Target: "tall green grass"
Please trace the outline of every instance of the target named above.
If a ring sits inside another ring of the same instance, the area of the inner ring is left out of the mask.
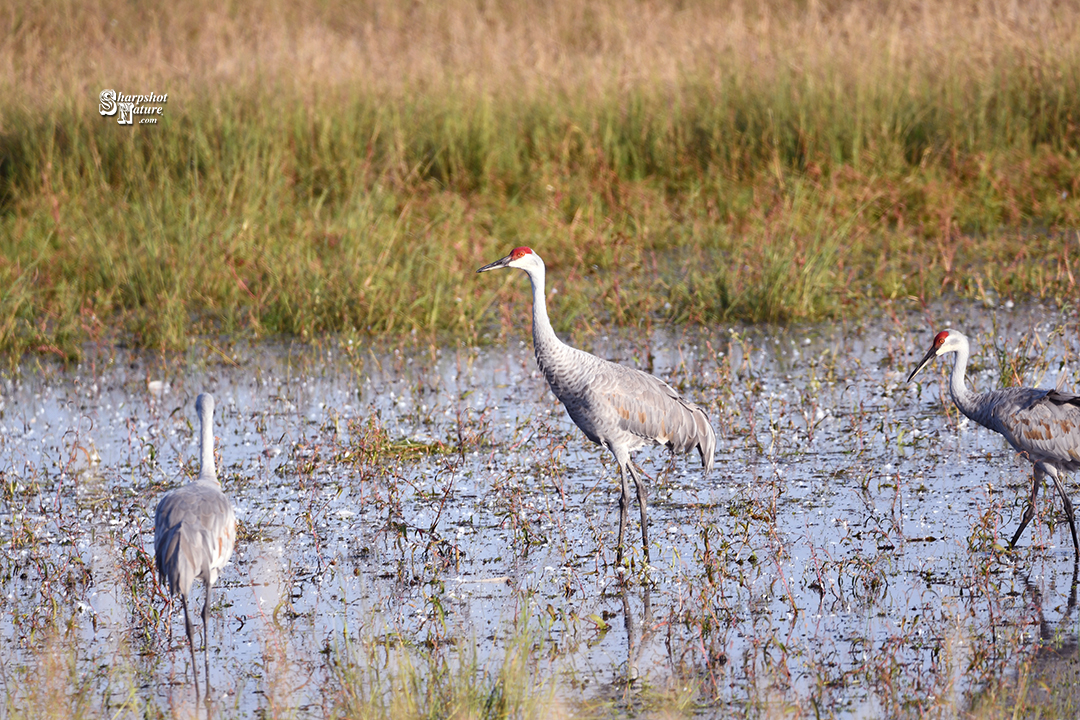
[[[871,8],[858,3],[668,4],[591,3],[581,8],[457,2],[409,6],[378,0],[359,5],[292,1],[146,8],[100,0],[90,4],[57,2],[0,11],[0,126],[0,349],[14,359],[31,350],[75,357],[87,341],[125,339],[150,348],[181,348],[197,334],[437,333],[475,339],[500,317],[508,323],[525,313],[520,283],[476,279],[471,272],[518,244],[532,244],[550,265],[559,323],[744,320],[789,321],[833,316],[887,298],[931,298],[943,292],[1074,296],[1080,218],[1080,11],[1070,6],[1028,8],[910,3]],[[121,127],[96,112],[98,91],[170,93],[158,126]]]

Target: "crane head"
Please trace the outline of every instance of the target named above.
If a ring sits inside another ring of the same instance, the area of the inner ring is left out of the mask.
[[[956,330],[944,330],[935,335],[932,345],[918,365],[908,378],[908,383],[927,365],[936,357],[952,352],[957,352],[963,347],[967,347],[967,340],[965,336]]]
[[[197,414],[201,420],[205,421],[205,418],[209,418],[211,422],[214,411],[214,399],[212,395],[208,393],[201,393],[196,399],[195,405]]]
[[[506,267],[519,268],[528,271],[535,268],[538,263],[542,267],[542,261],[537,254],[528,247],[515,247],[510,254],[494,262],[480,268],[477,272],[480,273],[487,271]]]

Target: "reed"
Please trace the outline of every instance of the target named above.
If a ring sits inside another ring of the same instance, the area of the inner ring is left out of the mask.
[[[864,309],[883,300],[943,294],[1073,296],[1080,189],[1080,11],[1071,6],[945,3],[725,3],[597,2],[585,6],[452,3],[403,6],[389,0],[351,3],[274,0],[237,6],[200,2],[180,7],[58,1],[0,9],[0,347],[14,362],[28,350],[77,357],[85,343],[119,336],[144,347],[178,349],[203,333],[313,336],[327,332],[399,333],[413,330],[475,339],[493,326],[492,304],[520,303],[518,288],[473,282],[472,270],[519,243],[537,246],[560,289],[553,313],[565,326],[606,322],[816,319]],[[98,114],[98,92],[169,93],[157,125],[122,127]]]

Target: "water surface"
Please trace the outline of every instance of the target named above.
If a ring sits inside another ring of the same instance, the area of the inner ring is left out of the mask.
[[[1014,366],[1028,385],[1078,387],[1076,318],[1043,305],[991,308],[959,304],[861,321],[792,328],[666,328],[571,340],[593,353],[655,373],[707,408],[719,436],[715,469],[705,478],[696,455],[673,458],[660,449],[639,452],[636,459],[649,478],[651,567],[643,571],[638,525],[627,536],[635,571],[627,584],[614,572],[618,470],[610,454],[587,442],[546,387],[525,336],[496,347],[371,347],[330,339],[316,346],[202,344],[180,359],[102,350],[75,369],[32,365],[3,387],[0,429],[3,667],[9,697],[37,699],[50,657],[66,657],[78,667],[79,684],[53,679],[97,707],[175,713],[193,705],[189,660],[178,603],[169,606],[152,573],[152,516],[158,497],[197,473],[196,394],[214,394],[220,474],[241,525],[236,552],[215,589],[209,657],[214,712],[229,716],[298,708],[300,717],[330,714],[341,682],[340,661],[379,662],[358,650],[402,640],[431,654],[473,652],[481,668],[497,668],[514,639],[529,638],[534,676],[553,681],[561,701],[605,701],[627,710],[649,701],[650,693],[689,693],[700,712],[775,708],[854,716],[969,703],[970,695],[1051,644],[1076,642],[1074,553],[1059,502],[1048,492],[1014,554],[1001,551],[1022,515],[1032,469],[1000,437],[963,419],[946,398],[945,361],[904,382],[936,332],[950,322],[974,340],[969,380],[980,390],[995,388]]]

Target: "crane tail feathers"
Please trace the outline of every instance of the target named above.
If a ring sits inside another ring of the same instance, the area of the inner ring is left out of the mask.
[[[716,445],[716,437],[713,429],[705,412],[699,408],[695,408],[694,419],[697,426],[699,440],[697,447],[699,451],[706,476],[713,470]]]
[[[166,530],[156,545],[155,560],[161,581],[168,589],[170,596],[179,593],[186,595],[190,588],[190,582],[184,583],[181,576],[183,568],[180,561],[182,536],[181,531],[181,526],[175,526]]]
[[[168,528],[163,528],[160,537],[155,540],[155,559],[158,572],[162,582],[168,589],[170,596],[179,594],[185,597],[190,594],[192,583],[200,576],[209,577],[210,570],[208,561],[194,557],[194,549],[200,545],[200,531],[191,527],[184,522]]]

